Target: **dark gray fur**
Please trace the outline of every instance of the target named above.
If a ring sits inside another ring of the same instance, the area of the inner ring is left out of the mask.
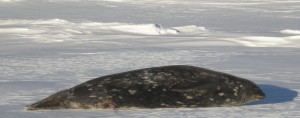
[[[26,107],[28,110],[45,109],[56,109],[60,108],[73,109],[80,108],[84,109],[97,108],[128,107],[147,108],[165,108],[188,107],[208,107],[231,106],[240,105],[252,101],[263,99],[265,95],[259,87],[254,82],[231,75],[198,67],[183,65],[174,65],[172,66],[168,66],[148,68],[130,71],[117,74],[109,75],[93,79],[66,90],[63,90],[52,95],[44,99]]]

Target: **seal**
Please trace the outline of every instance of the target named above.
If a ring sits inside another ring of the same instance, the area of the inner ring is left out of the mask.
[[[26,106],[26,110],[51,109],[95,109],[100,108],[104,109],[125,108],[159,108],[198,107],[211,107],[234,106],[245,104],[245,103],[262,99],[266,96],[264,93],[256,84],[251,81],[228,74],[194,66],[182,65],[172,65],[170,66],[154,67],[141,69],[115,74],[105,76],[93,79],[66,90],[60,91],[44,99],[30,105]]]

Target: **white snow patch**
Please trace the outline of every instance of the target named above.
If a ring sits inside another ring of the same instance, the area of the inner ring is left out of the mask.
[[[138,35],[142,36],[151,35],[170,35],[196,33],[206,31],[205,27],[198,27],[194,25],[189,26],[171,27],[166,27],[160,24],[143,24],[125,23],[111,22],[113,23],[91,22],[85,22],[87,21],[79,22],[73,22],[61,19],[40,19],[38,20],[0,20],[0,33],[7,35],[12,37],[28,39],[32,39],[38,42],[56,42],[86,40],[95,39],[95,37],[101,37],[103,40],[103,36],[111,35],[116,34],[118,35],[123,34],[130,36]]]
[[[175,29],[181,33],[199,33],[207,31],[209,31],[204,27],[192,25],[188,25],[188,26],[174,27],[172,28]]]
[[[282,33],[289,34],[293,34],[293,36],[279,37],[255,36],[248,36],[224,38],[218,38],[218,35],[224,36],[229,34],[223,34],[216,31],[212,31],[208,30],[204,27],[193,25],[182,26],[176,27],[166,27],[160,24],[143,24],[125,23],[113,22],[109,23],[95,22],[88,22],[84,21],[80,22],[73,22],[62,19],[51,19],[45,20],[41,19],[39,20],[0,20],[0,34],[3,34],[5,36],[15,37],[17,39],[33,39],[33,41],[48,43],[53,42],[75,41],[94,40],[99,40],[116,39],[124,39],[142,36],[142,37],[151,36],[158,36],[162,35],[171,36],[169,35],[187,36],[187,40],[183,42],[176,42],[172,41],[160,45],[189,45],[193,46],[202,45],[236,45],[231,42],[233,42],[244,46],[255,47],[300,47],[300,30],[292,30],[288,29],[279,31]],[[200,39],[205,36],[209,36],[210,40]],[[192,39],[193,37],[199,37],[198,40],[186,41]],[[121,44],[119,40],[118,44]],[[217,36],[215,39],[214,36]]]
[[[89,27],[101,30],[111,30],[125,32],[138,34],[151,35],[158,35],[173,34],[177,34],[180,32],[175,29],[166,27],[164,27],[159,24],[137,24],[119,23],[106,23],[93,22],[89,23],[82,23],[81,26],[86,27],[84,28]]]
[[[111,2],[123,3],[138,4],[173,4],[188,3],[192,3],[190,2],[183,1],[177,0],[162,0],[164,1],[158,0],[86,0],[85,2]],[[58,2],[79,2],[82,0],[49,0],[47,1]]]
[[[123,23],[116,23],[118,22],[112,23],[106,23],[93,22],[89,23],[82,23],[81,26],[86,28],[88,27],[101,30],[111,30],[125,32],[138,34],[149,35],[167,35],[189,33],[197,33],[205,31],[207,31],[205,27],[203,27],[192,25],[187,26],[171,27],[166,27],[160,24],[141,24]]]
[[[152,24],[136,25],[132,25],[128,24],[130,25],[124,24],[126,25],[115,26],[110,28],[120,31],[121,31],[133,33],[149,35],[156,35],[173,34],[178,34],[178,31],[172,28],[166,28],[159,24]]]
[[[289,34],[293,34],[293,36],[279,37],[255,36],[248,36],[225,38],[218,38],[207,40],[200,40],[200,38],[197,40],[187,41],[194,37],[202,37],[205,35],[211,35],[210,37],[224,34],[214,31],[208,30],[204,27],[193,25],[182,26],[176,27],[166,27],[160,24],[143,24],[125,23],[113,22],[109,23],[95,22],[88,22],[84,21],[80,22],[73,22],[62,19],[47,19],[45,20],[41,19],[39,20],[0,20],[0,34],[7,36],[14,37],[18,39],[33,39],[34,41],[47,43],[54,42],[75,41],[94,40],[98,40],[116,39],[111,37],[113,36],[119,39],[123,39],[141,36],[146,37],[144,36],[177,35],[186,35],[188,39],[183,42],[176,42],[172,41],[167,43],[161,44],[159,45],[189,45],[193,46],[202,45],[236,45],[229,42],[233,42],[244,46],[255,47],[300,47],[300,30],[292,30],[288,29],[279,31],[282,33]],[[121,34],[125,36],[118,37],[116,36]]]
[[[22,0],[20,0],[0,0],[0,2],[18,2]]]
[[[1,33],[12,34],[34,34],[43,32],[44,31],[35,30],[27,28],[0,28],[0,35]]]
[[[47,19],[31,20],[23,20],[19,19],[21,20],[9,19],[11,20],[0,20],[0,26],[11,25],[53,25],[57,24],[55,25],[64,24],[69,24],[72,22],[66,21],[68,20],[58,19]]]
[[[113,2],[124,2],[124,0],[104,0],[102,1]]]
[[[300,35],[300,30],[284,29],[286,30],[281,30],[280,32],[284,34],[298,35]]]
[[[264,47],[279,46],[283,44],[287,44],[289,42],[287,41],[283,38],[275,37],[270,37],[258,36],[254,37],[256,36],[252,37],[242,37],[242,41],[240,42],[244,41],[243,43],[247,46],[260,47]],[[248,43],[245,42],[249,41],[248,42]]]
[[[280,33],[284,34],[293,35],[291,36],[275,37],[265,36],[246,36],[235,38],[223,38],[224,40],[231,41],[241,44],[245,46],[254,47],[290,47],[299,48],[300,46],[300,30],[296,30],[286,29],[285,30],[281,30]]]
[[[224,40],[226,40],[236,42],[245,46],[254,47],[300,47],[300,35],[298,36],[294,36],[280,37],[276,37],[258,36],[249,36],[237,38],[224,38]]]
[[[97,1],[115,2],[129,3],[134,4],[146,4],[144,5],[151,4],[181,4],[190,5],[194,4],[203,5],[220,6],[239,6],[258,5],[267,3],[269,3],[265,1],[257,2],[249,2],[231,1],[201,1],[189,0],[185,1],[179,0],[146,0],[93,0],[94,2]]]

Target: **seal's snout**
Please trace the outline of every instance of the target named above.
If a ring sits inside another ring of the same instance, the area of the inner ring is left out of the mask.
[[[265,93],[260,89],[257,90],[259,91],[256,91],[254,95],[253,95],[250,97],[254,100],[260,100],[265,98]]]
[[[265,95],[253,95],[252,98],[256,100],[260,100],[265,98]]]

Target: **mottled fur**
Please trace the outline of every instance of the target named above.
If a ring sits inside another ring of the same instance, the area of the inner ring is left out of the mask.
[[[101,77],[88,81],[69,89],[61,91],[31,105],[27,106],[27,110],[44,109],[55,109],[62,108],[75,109],[80,108],[87,109],[106,108],[127,107],[150,108],[164,108],[187,107],[206,107],[229,106],[241,105],[247,102],[263,99],[265,95],[259,87],[254,82],[231,75],[198,67],[183,65],[174,65],[172,66],[168,66],[148,68],[130,71]]]

